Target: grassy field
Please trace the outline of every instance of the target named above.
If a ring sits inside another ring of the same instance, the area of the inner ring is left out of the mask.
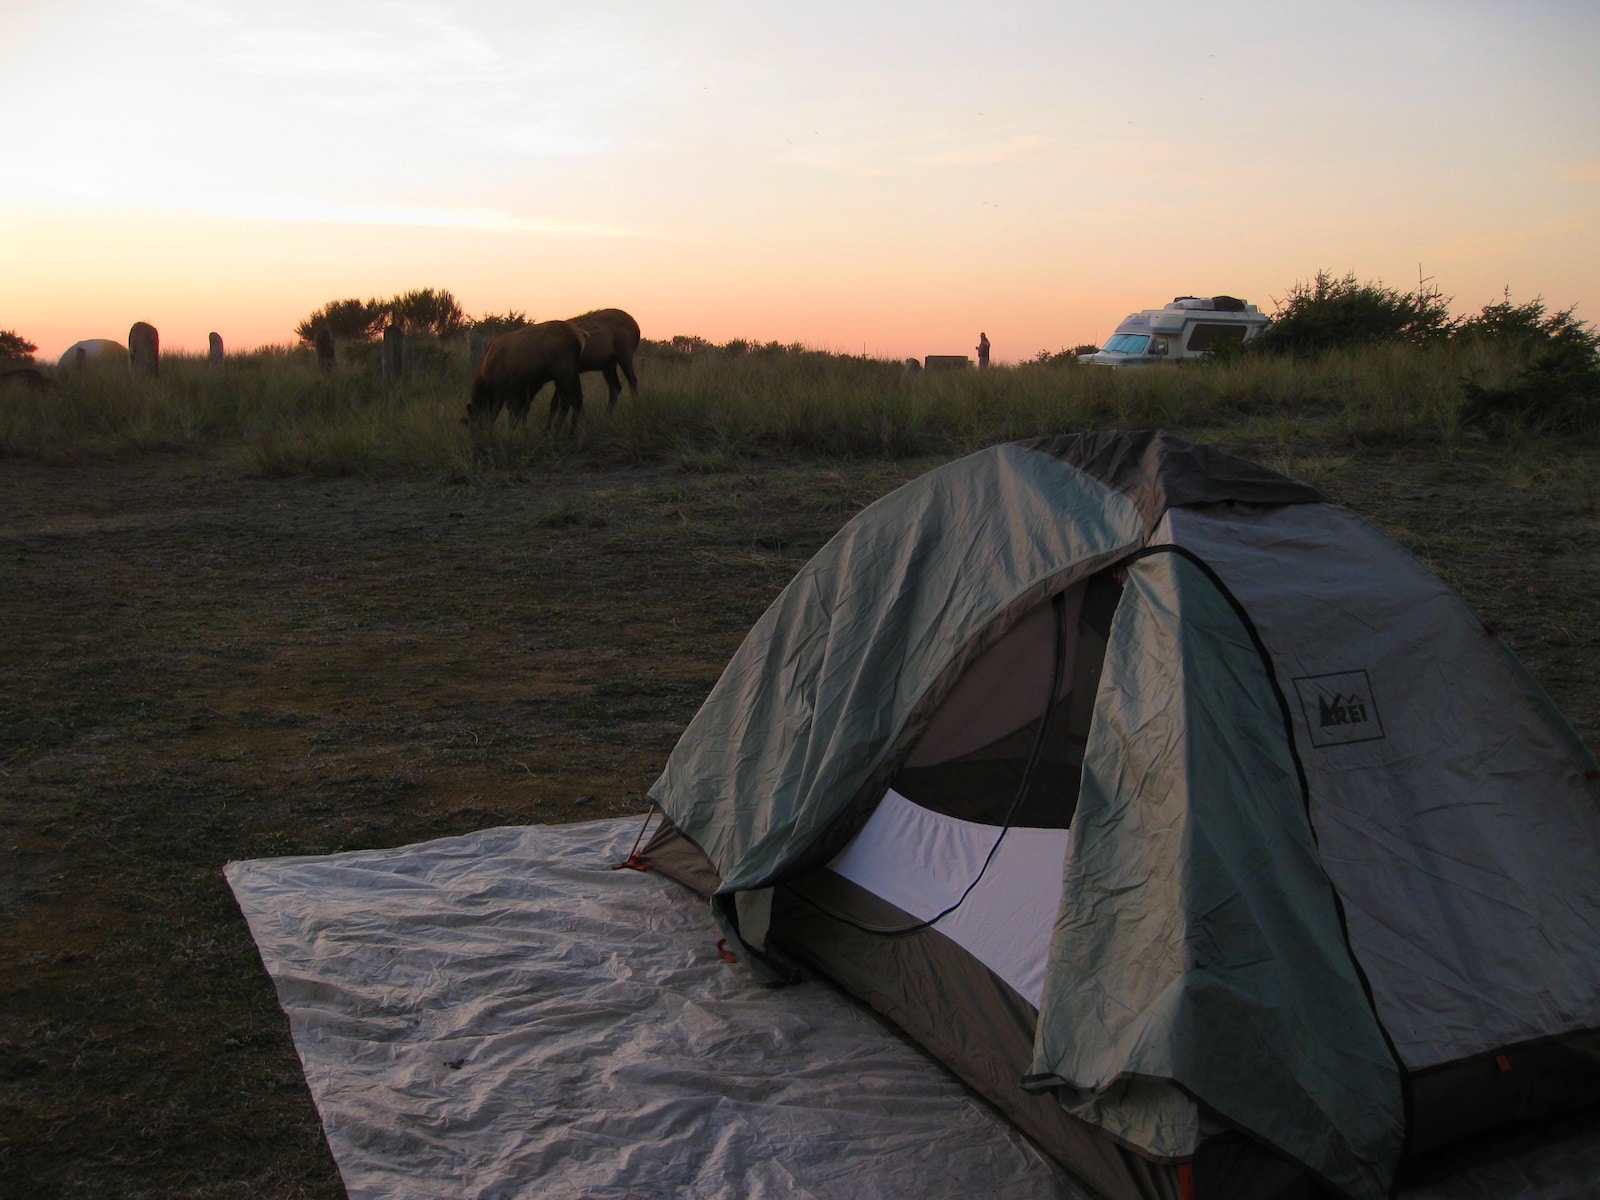
[[[1041,432],[1157,424],[1237,450],[1319,485],[1387,530],[1455,584],[1528,663],[1593,748],[1600,743],[1600,445],[1460,422],[1462,378],[1514,368],[1464,351],[1404,350],[1127,375],[1042,366],[944,376],[792,350],[685,356],[661,346],[641,363],[642,394],[606,414],[603,391],[589,393],[589,419],[573,438],[547,438],[538,421],[476,444],[463,427],[465,369],[451,362],[389,391],[356,361],[329,377],[295,354],[241,356],[221,371],[169,357],[160,380],[76,377],[45,393],[0,388],[0,1137],[0,1197],[322,1197],[342,1194],[274,994],[220,872],[227,860],[393,845],[490,826],[643,813],[645,790],[744,631],[797,568],[857,509],[919,472],[974,447]]]
[[[461,424],[469,381],[464,346],[433,344],[417,370],[392,387],[379,377],[374,346],[349,346],[335,373],[322,374],[308,350],[271,349],[231,358],[217,370],[198,357],[166,356],[159,380],[118,373],[61,374],[48,394],[0,387],[0,455],[49,461],[157,450],[219,453],[232,469],[255,474],[337,476],[357,473],[483,482],[535,468],[669,463],[692,471],[730,467],[743,458],[802,454],[850,458],[948,457],[1000,441],[1089,427],[1180,427],[1220,439],[1297,445],[1311,440],[1469,447],[1486,436],[1463,419],[1467,382],[1493,387],[1515,377],[1523,365],[1517,354],[1490,343],[1457,343],[1423,347],[1403,345],[1322,354],[1308,360],[1267,356],[1172,370],[1116,372],[1080,366],[1033,364],[987,371],[919,372],[895,363],[780,346],[680,349],[669,343],[646,343],[639,358],[647,402],[621,404],[608,415],[600,377],[585,377],[587,417],[575,435],[547,436],[539,404],[527,426],[512,428],[503,417],[494,437],[476,440]],[[1487,433],[1497,438],[1522,436],[1515,423],[1499,422]]]

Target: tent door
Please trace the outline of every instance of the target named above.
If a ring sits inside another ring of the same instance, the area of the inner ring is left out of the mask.
[[[1041,828],[1068,828],[1075,810],[1086,739],[1104,659],[1107,634],[1122,589],[1115,572],[1104,571],[1078,583],[1061,596],[1062,614],[1058,623],[1049,602],[1034,609],[964,672],[891,782],[894,792],[932,811],[978,823],[1014,825]],[[1041,751],[1026,793],[1012,810],[1036,742]],[[1050,694],[1052,678],[1059,678],[1053,702]],[[1040,721],[1049,721],[1041,743]]]

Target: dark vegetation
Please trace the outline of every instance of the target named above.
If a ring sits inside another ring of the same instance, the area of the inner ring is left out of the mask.
[[[1470,376],[1464,383],[1466,419],[1471,423],[1504,428],[1520,423],[1541,430],[1560,433],[1593,433],[1600,400],[1600,361],[1595,330],[1575,318],[1571,308],[1548,314],[1541,299],[1517,307],[1507,298],[1503,303],[1485,307],[1479,316],[1459,326],[1456,337],[1485,341],[1512,350],[1521,360],[1520,372],[1508,381],[1488,384]]]
[[[1448,337],[1454,328],[1450,315],[1450,299],[1423,284],[1414,293],[1404,294],[1377,282],[1358,282],[1353,274],[1338,278],[1322,270],[1310,281],[1297,283],[1275,307],[1272,324],[1254,346],[1258,352],[1309,355],[1332,350],[1399,342],[1416,345]]]
[[[38,346],[10,330],[0,330],[0,363],[31,363]]]
[[[335,338],[341,341],[369,341],[378,336],[387,324],[394,324],[407,331],[447,337],[458,333],[470,324],[459,304],[448,290],[425,288],[399,294],[386,300],[350,298],[332,301],[316,310],[296,325],[294,332],[300,344],[306,347],[313,347],[318,326],[326,325]]]
[[[1554,432],[1594,432],[1600,410],[1600,337],[1572,308],[1549,312],[1542,297],[1517,305],[1509,295],[1466,318],[1451,318],[1449,299],[1423,281],[1415,292],[1405,294],[1384,285],[1320,272],[1310,282],[1297,284],[1276,308],[1272,324],[1261,338],[1239,354],[1290,354],[1305,358],[1332,351],[1393,344],[1421,346],[1451,342],[1492,347],[1511,357],[1515,365],[1511,377],[1485,383],[1472,371],[1461,381],[1463,422],[1502,430],[1513,424]]]
[[[410,333],[421,333],[447,338],[469,329],[491,336],[532,323],[524,312],[512,309],[503,314],[486,313],[475,318],[467,315],[453,295],[446,289],[423,288],[409,291],[383,300],[350,298],[331,301],[315,310],[296,325],[294,331],[298,344],[305,347],[313,347],[317,329],[325,325],[339,342],[369,342],[380,336],[386,325],[395,324]]]

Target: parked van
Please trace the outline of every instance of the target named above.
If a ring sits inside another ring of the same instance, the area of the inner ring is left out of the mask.
[[[1198,297],[1182,296],[1160,308],[1129,314],[1099,352],[1085,356],[1079,361],[1110,367],[1140,366],[1198,360],[1220,347],[1255,340],[1271,321],[1257,306],[1230,296]]]

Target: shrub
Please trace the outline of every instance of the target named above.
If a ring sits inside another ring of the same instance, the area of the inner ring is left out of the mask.
[[[1028,364],[1055,367],[1070,366],[1076,363],[1081,353],[1095,353],[1099,347],[1089,348],[1079,347],[1071,350],[1063,349],[1053,352],[1042,349],[1034,356],[1026,361]]]
[[[364,342],[374,339],[391,321],[410,333],[431,333],[442,337],[457,333],[467,326],[468,322],[460,305],[447,289],[422,288],[399,294],[386,300],[343,299],[329,302],[296,325],[295,333],[301,345],[313,346],[317,326],[326,323],[335,338],[342,342]]]
[[[1600,335],[1573,315],[1573,308],[1547,313],[1541,297],[1521,305],[1512,304],[1508,293],[1502,302],[1484,307],[1480,314],[1460,324],[1457,336],[1465,342],[1492,342],[1513,354],[1521,369],[1509,380],[1490,384],[1471,374],[1463,381],[1463,419],[1469,424],[1480,425],[1513,422],[1548,432],[1573,433],[1600,430]]]
[[[27,363],[33,361],[33,354],[38,349],[36,345],[10,330],[0,330],[0,362],[14,361]]]
[[[719,348],[705,338],[694,335],[676,335],[666,341],[641,339],[640,352],[642,357],[659,361],[680,362],[717,355]],[[742,339],[737,339],[736,355],[742,355],[752,349],[752,344]]]
[[[1478,315],[1461,322],[1456,331],[1458,337],[1468,340],[1491,340],[1521,351],[1530,358],[1538,351],[1559,344],[1583,345],[1592,353],[1597,345],[1597,335],[1573,316],[1574,307],[1548,315],[1542,297],[1520,305],[1512,304],[1508,290],[1501,302],[1485,306]]]
[[[471,325],[474,330],[489,337],[494,337],[514,329],[527,326],[531,322],[526,314],[519,310],[509,310],[504,314],[485,314],[472,320]]]
[[[330,302],[312,313],[296,325],[294,331],[301,345],[313,346],[318,326],[326,324],[335,338],[344,341],[367,341],[374,337],[381,329],[387,317],[387,308],[377,300],[342,299]]]
[[[427,332],[443,337],[459,332],[467,323],[462,308],[449,291],[443,289],[423,288],[400,294],[383,303],[383,309],[388,318],[409,333]]]
[[[1358,281],[1352,273],[1338,279],[1325,271],[1319,271],[1310,283],[1297,283],[1285,299],[1277,304],[1271,325],[1254,344],[1259,351],[1313,354],[1331,350],[1399,342],[1418,344],[1447,337],[1453,328],[1449,313],[1450,299],[1422,284],[1415,293],[1403,294],[1380,283]]]

